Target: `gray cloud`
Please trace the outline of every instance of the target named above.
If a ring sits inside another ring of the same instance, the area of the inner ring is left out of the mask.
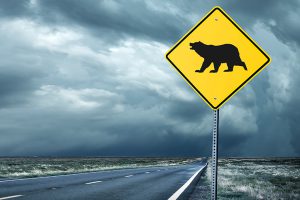
[[[24,0],[20,1],[16,0],[12,0],[10,1],[0,1],[0,5],[1,15],[4,17],[10,17],[23,16],[30,15],[31,13],[29,9],[30,1],[31,0]]]
[[[223,5],[226,10],[230,11],[234,17],[239,22],[247,26],[245,27],[249,28],[259,21],[264,23],[265,28],[270,28],[273,33],[281,40],[290,44],[288,45],[293,45],[293,43],[300,44],[300,28],[296,25],[300,17],[299,10],[300,5],[300,1],[296,0],[290,1],[287,3],[283,1],[277,0],[269,0],[262,2],[258,0],[253,1],[244,2],[238,1],[230,1],[222,2],[221,5]]]
[[[126,3],[119,1],[32,1],[0,1],[0,53],[1,57],[0,66],[0,114],[1,118],[0,129],[1,133],[0,150],[2,156],[23,155],[132,155],[145,156],[210,155],[211,147],[212,112],[207,106],[169,65],[164,58],[164,53],[175,42],[195,23],[216,4],[210,1],[126,1]],[[300,85],[298,80],[299,46],[299,1],[282,2],[278,1],[253,1],[249,2],[233,1],[219,1],[220,5],[272,56],[272,64],[226,104],[220,111],[220,156],[299,156],[300,150],[297,144],[299,132],[297,105],[300,96],[296,92]]]

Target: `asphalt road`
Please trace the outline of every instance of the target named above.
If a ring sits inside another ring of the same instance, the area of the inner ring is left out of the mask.
[[[76,200],[81,199],[94,200],[114,200],[118,199],[135,200],[164,200],[170,197],[195,174],[195,173],[206,164],[204,161],[196,163],[184,165],[161,167],[152,167],[131,169],[127,169],[104,171],[66,175],[34,178],[9,180],[0,181],[0,200],[7,199],[14,199],[21,200],[25,199],[36,200]]]

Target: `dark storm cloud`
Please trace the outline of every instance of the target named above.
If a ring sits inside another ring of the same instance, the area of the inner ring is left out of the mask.
[[[210,140],[210,136],[195,134],[188,137],[184,135],[177,133],[176,126],[171,125],[164,122],[163,116],[159,116],[156,111],[142,110],[133,111],[129,109],[126,115],[122,114],[106,112],[106,118],[97,118],[97,113],[102,113],[102,110],[96,110],[88,112],[73,112],[71,116],[68,112],[60,111],[58,116],[56,109],[36,109],[33,107],[29,111],[25,109],[20,111],[31,113],[30,118],[19,114],[18,120],[14,126],[9,128],[14,130],[13,132],[21,131],[23,135],[15,138],[10,133],[10,145],[2,144],[2,149],[10,151],[12,155],[76,155],[102,155],[141,156],[145,155],[160,156],[195,156],[200,154],[208,156],[210,147],[206,143]],[[4,113],[9,119],[17,113]],[[10,122],[8,119],[4,121],[8,126]],[[17,146],[11,151],[12,144]],[[35,149],[39,149],[38,154]],[[16,145],[22,142],[22,145]],[[39,133],[43,130],[43,134]],[[55,144],[55,148],[51,147]],[[22,152],[23,149],[27,150]]]
[[[115,40],[125,35],[132,35],[149,38],[149,37],[159,41],[173,42],[182,36],[183,33],[197,21],[193,22],[187,17],[193,14],[193,21],[197,17],[201,18],[213,5],[210,1],[176,1],[172,3],[169,2],[165,3],[154,1],[147,3],[143,1],[127,1],[125,4],[119,1],[103,1],[97,2],[89,0],[84,2],[67,0],[61,1],[53,1],[43,1],[39,2],[40,12],[43,18],[51,21],[56,19],[55,23],[66,20],[65,23],[73,22],[93,31],[98,36],[104,35],[100,33],[111,33]],[[299,1],[291,1],[287,3],[283,1],[276,0],[276,1],[269,0],[262,2],[258,0],[249,2],[235,1],[220,1],[219,3],[238,20],[237,21],[247,28],[251,28],[254,23],[261,21],[275,33],[280,39],[300,43],[300,28],[296,25],[299,18]]]
[[[298,23],[300,15],[300,1],[296,0],[291,1],[287,2],[278,0],[269,0],[263,1],[256,0],[252,1],[245,1],[247,2],[239,1],[231,1],[221,2],[221,5],[224,5],[224,8],[231,12],[233,16],[236,16],[237,21],[249,27],[258,21],[264,22],[264,25],[271,29],[276,36],[280,39],[286,42],[295,42],[300,46],[300,28],[296,24]]]
[[[300,110],[299,101],[300,103],[300,97],[298,91],[299,91],[300,81],[298,76],[300,72],[299,65],[297,64],[300,60],[298,56],[297,57],[297,63],[295,63],[295,68],[293,68],[293,72],[291,73],[290,80],[291,81],[288,89],[291,94],[290,95],[289,100],[284,106],[283,110],[280,112],[278,114],[280,120],[278,123],[287,125],[289,129],[288,130],[283,136],[284,137],[290,137],[291,144],[292,144],[295,151],[298,155],[300,152],[299,142],[300,140],[300,128],[299,124]],[[296,55],[299,55],[299,49],[297,53],[296,51]]]
[[[91,0],[83,1],[72,1],[67,0],[57,1],[46,0],[44,1],[37,1],[36,5],[30,7],[28,2],[16,3],[18,8],[12,8],[12,3],[2,5],[3,9],[8,8],[6,12],[9,15],[22,16],[20,15],[28,13],[27,17],[31,17],[36,20],[40,20],[53,25],[58,24],[69,26],[80,26],[86,29],[91,33],[98,37],[103,37],[112,42],[117,41],[129,35],[135,35],[136,37],[149,38],[153,38],[159,41],[170,41],[170,39],[177,39],[182,33],[181,28],[189,25],[186,19],[183,17],[178,16],[173,22],[175,16],[179,14],[179,13],[168,12],[169,7],[168,6],[176,8],[170,3],[163,3],[165,9],[157,9],[160,2],[151,2],[147,3],[143,1],[129,1],[125,2],[117,1],[95,1]],[[23,12],[18,12],[19,8]]]
[[[69,21],[73,21],[81,25],[90,29],[94,29],[99,37],[101,37],[100,33],[106,29],[111,30],[121,36],[125,33],[131,35],[139,35],[146,36],[150,35],[155,38],[164,39],[171,37],[175,37],[170,33],[174,32],[177,33],[179,28],[164,20],[170,18],[170,14],[157,11],[151,11],[143,1],[129,2],[122,4],[121,2],[113,1],[101,1],[97,2],[93,1],[87,1],[83,4],[78,1],[42,1],[41,6],[49,11],[55,10],[63,15]]]
[[[126,139],[122,140],[114,146],[109,146],[102,148],[96,147],[96,146],[92,149],[83,144],[79,149],[78,147],[58,152],[57,155],[69,156],[70,155],[76,156],[80,155],[84,156],[88,155],[95,156],[103,155],[120,156],[173,156],[199,156],[200,153],[203,156],[209,156],[211,149],[206,143],[211,142],[211,138],[208,136],[197,136],[185,137],[180,134],[173,134],[171,133],[167,135],[161,136],[159,132],[156,134],[152,134],[151,137],[145,137],[138,139],[134,141],[131,139]]]
[[[28,77],[14,74],[0,74],[0,94],[1,92],[0,107],[2,108],[9,107],[7,106],[18,104],[23,102],[26,101],[27,96],[28,96],[27,92],[33,90],[34,88],[29,77],[29,80]]]
[[[68,26],[79,25],[87,29],[99,37],[106,37],[109,33],[111,38],[118,40],[127,35],[132,35],[149,38],[153,38],[159,41],[165,41],[172,42],[182,36],[188,28],[189,28],[207,12],[213,5],[220,5],[232,15],[240,24],[246,28],[250,28],[255,23],[259,21],[263,22],[267,27],[271,28],[278,37],[283,40],[300,42],[300,28],[296,25],[299,14],[299,6],[300,2],[296,0],[287,2],[276,0],[269,0],[262,2],[258,0],[245,2],[233,0],[224,2],[220,1],[216,4],[209,1],[174,1],[170,2],[152,1],[127,1],[126,3],[119,1],[92,1],[94,0],[80,1],[65,0],[57,1],[46,0],[42,1],[21,1],[14,0],[10,1],[1,1],[1,10],[2,16],[15,17],[30,17],[36,20],[41,20],[46,23],[63,24]]]
[[[12,17],[21,16],[30,15],[31,13],[28,7],[30,1],[28,0],[24,0],[20,1],[16,0],[7,1],[3,0],[1,1],[0,2],[0,15],[6,17]]]
[[[168,117],[176,118],[181,119],[185,121],[190,122],[192,121],[195,122],[203,120],[202,118],[206,116],[203,114],[207,114],[210,111],[208,107],[204,104],[199,104],[199,102],[198,101],[192,102],[188,104],[186,102],[178,100],[179,101],[177,101],[170,103],[170,105],[166,113],[168,114]]]
[[[0,144],[1,155],[43,155],[138,155],[167,156],[210,155],[211,147],[212,111],[168,65],[164,58],[164,52],[217,3],[209,1],[73,1],[66,0],[53,1],[0,1],[0,56],[0,96],[1,137]],[[297,66],[299,50],[295,44],[299,44],[299,1],[219,1],[220,5],[270,54],[273,60],[271,65],[242,90],[221,109],[220,136],[220,156],[289,156],[300,155],[299,142],[299,115],[297,103],[300,97],[296,92],[300,86],[297,75],[300,73]]]

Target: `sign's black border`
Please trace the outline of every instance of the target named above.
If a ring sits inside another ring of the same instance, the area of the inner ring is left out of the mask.
[[[211,10],[209,14],[204,18],[191,30],[166,54],[167,61],[168,60],[177,70],[193,88],[212,108],[216,110],[220,108],[222,105],[224,103],[230,98],[240,89],[249,81],[256,75],[257,75],[259,71],[263,69],[270,61],[270,57],[250,38],[231,18],[221,9],[218,7],[217,7],[212,10]],[[185,76],[168,57],[171,52],[180,44],[200,25],[216,10],[219,10],[235,27],[252,43],[267,59],[267,61],[255,72],[247,79],[235,90],[226,98],[218,105],[215,108],[205,97]]]

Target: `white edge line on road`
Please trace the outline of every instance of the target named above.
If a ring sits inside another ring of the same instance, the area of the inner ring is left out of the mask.
[[[172,195],[168,200],[176,200],[187,188],[192,182],[196,177],[207,165],[207,162],[206,165],[199,169],[187,182]]]
[[[25,195],[12,195],[14,196],[0,197],[0,200],[3,200],[15,198],[20,197]]]
[[[132,175],[126,175],[128,176],[124,176],[127,178],[134,176]]]
[[[99,183],[103,182],[101,181],[96,181],[92,182],[84,183],[87,185]]]

